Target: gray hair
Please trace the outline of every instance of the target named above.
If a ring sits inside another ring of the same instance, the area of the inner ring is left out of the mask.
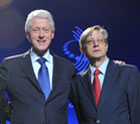
[[[40,17],[47,18],[49,21],[51,25],[53,31],[55,31],[55,24],[53,18],[53,17],[50,12],[46,10],[41,9],[39,10],[35,10],[29,13],[25,23],[25,31],[28,32],[29,32],[30,27],[31,25],[32,19],[37,18],[35,17]]]
[[[85,30],[80,37],[80,46],[81,48],[85,48],[86,47],[85,43],[86,44],[87,37],[91,35],[94,30],[96,30],[100,31],[103,35],[106,43],[108,43],[107,39],[108,37],[108,32],[103,28],[99,25],[95,25],[95,26],[90,27]]]

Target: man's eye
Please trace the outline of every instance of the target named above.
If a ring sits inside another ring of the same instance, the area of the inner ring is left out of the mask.
[[[40,30],[36,29],[31,30],[34,32],[38,32]]]
[[[92,40],[87,40],[87,43],[92,43],[94,41]]]
[[[105,40],[101,38],[100,39],[99,37],[98,42],[103,42]]]
[[[44,29],[45,32],[49,32],[49,29]]]

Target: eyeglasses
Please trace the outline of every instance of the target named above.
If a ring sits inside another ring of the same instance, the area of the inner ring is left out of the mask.
[[[88,45],[92,45],[96,43],[94,42],[98,42],[100,44],[105,43],[105,40],[102,38],[97,38],[99,39],[94,40],[96,39],[90,39],[86,41],[87,46]]]

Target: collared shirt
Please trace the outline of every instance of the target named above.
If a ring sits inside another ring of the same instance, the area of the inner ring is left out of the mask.
[[[101,84],[101,88],[102,88],[105,75],[108,63],[109,63],[109,58],[107,58],[102,65],[98,68],[100,71],[101,72],[98,76]],[[91,84],[93,84],[94,74],[94,72],[96,69],[94,66],[90,65],[91,75]]]
[[[48,69],[49,76],[50,82],[50,86],[52,90],[52,84],[53,70],[53,56],[51,55],[49,49],[43,57],[47,60],[45,63]],[[37,60],[41,57],[39,56],[32,50],[31,49],[30,55],[33,68],[36,78],[38,79],[38,73],[41,66],[38,61],[37,63]]]

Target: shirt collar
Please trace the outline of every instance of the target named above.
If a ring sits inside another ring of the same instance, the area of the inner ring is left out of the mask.
[[[37,62],[37,60],[41,57],[39,56],[31,49],[30,56],[33,63],[36,62]],[[51,56],[49,48],[46,53],[45,53],[43,57],[47,60],[48,63],[51,63],[52,54]]]
[[[107,66],[109,62],[109,58],[107,58],[102,65],[98,68],[103,75],[105,75],[105,74],[107,67]],[[91,74],[93,74],[96,69],[94,66],[90,65]]]

